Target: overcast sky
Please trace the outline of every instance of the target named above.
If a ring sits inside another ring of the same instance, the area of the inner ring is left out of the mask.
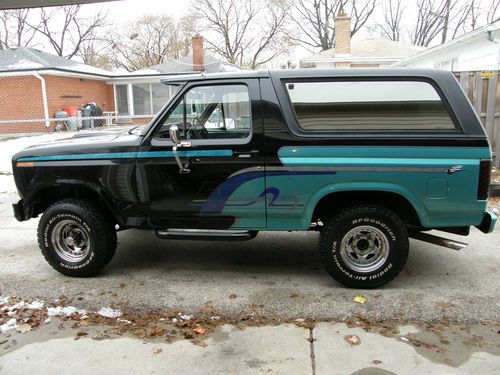
[[[109,2],[86,5],[83,7],[91,14],[101,9],[109,10],[108,11],[110,18],[118,22],[123,21],[127,21],[135,19],[144,14],[150,14],[167,13],[176,16],[182,16],[190,9],[190,0],[176,0],[172,1],[160,0],[123,0],[121,1],[113,1]]]

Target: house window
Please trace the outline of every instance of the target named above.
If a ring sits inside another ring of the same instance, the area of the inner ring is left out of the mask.
[[[152,103],[152,107],[154,115],[162,108],[172,95],[171,90],[171,86],[160,83],[151,83]]]
[[[134,115],[151,115],[152,113],[151,92],[151,88],[149,82],[144,84],[133,84],[132,86],[134,109]]]
[[[130,115],[129,110],[128,89],[128,85],[124,84],[119,84],[121,85],[115,85],[115,89],[116,101],[117,108],[116,108],[119,115]]]
[[[155,115],[174,94],[178,87],[159,83],[135,83],[133,84],[115,84],[116,102],[117,111],[119,115]]]

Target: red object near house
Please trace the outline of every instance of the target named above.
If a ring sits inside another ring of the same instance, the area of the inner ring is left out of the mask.
[[[63,110],[64,111],[68,114],[69,117],[77,116],[78,107],[74,106],[67,106],[69,107],[64,107]]]

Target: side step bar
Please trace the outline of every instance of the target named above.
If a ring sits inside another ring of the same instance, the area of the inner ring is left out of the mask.
[[[445,247],[455,250],[461,250],[468,245],[462,242],[457,241],[421,232],[410,232],[409,235],[412,238],[422,241]]]
[[[214,241],[241,241],[250,240],[256,237],[258,231],[247,231],[243,230],[239,231],[221,230],[207,230],[185,229],[168,229],[164,230],[156,230],[156,236],[162,239],[187,240]]]

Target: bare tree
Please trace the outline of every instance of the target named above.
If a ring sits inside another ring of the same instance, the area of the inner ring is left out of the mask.
[[[166,15],[149,15],[139,18],[137,21],[127,24],[124,29],[116,31],[111,37],[112,43],[111,55],[110,58],[113,66],[125,68],[129,71],[133,71],[165,62],[169,59],[178,59],[188,54],[190,50],[191,38],[194,34],[194,21],[193,17],[186,17],[176,21],[173,17]]]
[[[80,49],[77,55],[82,59],[83,63],[103,69],[108,70],[112,68],[112,63],[110,59],[110,55],[107,53],[110,47],[110,43],[99,39],[95,39],[82,44]]]
[[[450,26],[452,34],[451,40],[460,35],[476,29],[478,26],[478,20],[481,14],[479,4],[481,0],[470,0],[459,8],[455,17],[456,21]],[[443,38],[443,43],[447,39]]]
[[[292,15],[292,19],[296,29],[289,32],[290,39],[303,46],[310,49],[320,48],[322,50],[333,48],[335,43],[335,39],[334,18],[341,9],[351,16],[351,36],[357,33],[366,23],[371,17],[376,5],[376,0],[296,0],[293,7]]]
[[[383,12],[383,22],[378,24],[383,36],[390,40],[399,41],[401,37],[401,33],[402,27],[401,23],[403,15],[405,8],[401,0],[386,0],[382,2]]]
[[[34,13],[29,9],[17,9],[13,10],[4,10],[0,11],[0,49],[10,48],[16,46],[29,46],[34,45],[34,38],[36,34],[36,30],[29,26],[27,22],[28,18]]]
[[[83,17],[81,13],[82,5],[71,5],[67,6],[59,7],[48,9],[42,8],[40,11],[40,25],[30,23],[29,25],[46,39],[53,48],[57,55],[71,59],[78,54],[83,44],[97,38],[96,34],[99,29],[103,28],[106,24],[106,14],[101,12],[97,13],[91,17]]]
[[[491,23],[499,19],[500,17],[500,1],[498,0],[493,0],[487,12],[487,23]]]
[[[479,20],[484,11],[481,5],[481,0],[470,0],[466,1],[460,0],[417,0],[418,12],[418,16],[417,21],[412,29],[411,40],[413,44],[424,46],[428,46],[440,35],[440,42],[443,43],[458,36],[475,29],[479,26]]]
[[[261,0],[246,1],[242,0],[197,0],[192,3],[194,11],[200,22],[200,30],[204,35],[210,48],[230,63],[254,69],[270,61],[284,51],[287,41],[284,31],[289,5],[287,0],[273,0],[269,1]]]
[[[443,33],[443,31],[446,27],[446,15],[447,9],[450,0],[441,0],[437,1],[433,0],[417,0],[418,11],[416,24],[414,26],[412,31],[411,40],[412,44],[426,47],[438,36]]]

